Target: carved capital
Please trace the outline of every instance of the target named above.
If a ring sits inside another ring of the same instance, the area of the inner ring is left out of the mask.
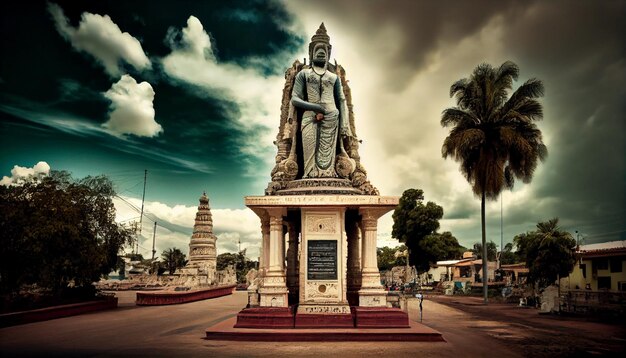
[[[270,220],[270,231],[281,231],[282,233],[283,222],[282,217],[272,217]]]
[[[260,216],[261,222],[261,230],[263,234],[269,233],[270,227],[270,218],[269,214],[265,211],[262,212],[264,213]]]
[[[377,225],[378,219],[373,217],[363,217],[362,222],[363,229],[366,231],[376,231],[377,229]]]

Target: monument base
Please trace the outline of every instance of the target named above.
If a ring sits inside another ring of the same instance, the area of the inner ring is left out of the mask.
[[[257,307],[253,308],[245,308],[237,314],[237,319],[234,328],[262,328],[269,329],[294,328],[294,315],[291,307]]]
[[[354,307],[355,319],[355,328],[408,328],[410,327],[408,314],[405,312],[397,308],[379,307]]]
[[[326,329],[322,328],[310,329],[303,328],[283,329],[255,329],[237,328],[234,324],[237,318],[232,317],[209,327],[206,331],[206,340],[235,341],[291,342],[314,341],[318,342],[341,341],[359,341],[366,342],[381,341],[446,342],[441,333],[420,323],[410,321],[409,328],[362,329],[358,328],[332,328]]]
[[[359,301],[359,306],[362,307],[383,307],[383,308],[387,306],[387,294],[384,289],[380,288],[381,289],[362,289],[358,291]]]
[[[303,314],[297,313],[295,316],[295,328],[353,328],[354,324],[353,315],[349,313],[347,314]]]
[[[353,307],[346,312],[339,310],[335,313],[306,313],[299,307],[296,312],[294,305],[288,308],[278,307],[256,307],[246,308],[238,313],[234,328],[278,329],[295,328],[372,328],[380,329],[387,328],[409,328],[410,324],[408,314],[398,308],[378,307]]]

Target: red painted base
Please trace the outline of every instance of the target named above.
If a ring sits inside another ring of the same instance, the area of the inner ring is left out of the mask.
[[[237,318],[232,317],[206,329],[206,340],[242,341],[285,342],[291,342],[314,341],[318,342],[341,341],[360,341],[364,342],[381,341],[414,341],[437,342],[446,342],[440,332],[434,330],[417,322],[410,322],[410,328],[385,328],[381,329],[341,328],[324,329],[320,328],[310,329],[301,328],[285,329],[245,329],[233,327]]]
[[[137,292],[136,297],[136,304],[141,306],[150,305],[163,305],[178,304],[219,297],[232,294],[235,289],[236,285],[230,285],[226,286],[222,286],[205,289],[192,290],[188,291],[164,291],[142,292]]]
[[[408,315],[407,313],[397,308],[379,307],[354,307],[355,319],[355,327],[360,328],[406,328],[410,327]]]
[[[0,328],[16,325],[42,321],[66,317],[104,310],[117,308],[118,304],[118,297],[108,297],[102,300],[71,304],[18,312],[9,313],[0,315]]]
[[[354,322],[352,314],[337,314],[333,315],[315,314],[296,314],[295,319],[295,328],[354,328]]]
[[[238,313],[235,328],[268,328],[272,329],[281,328],[294,328],[294,316],[292,308],[266,307],[258,307],[256,308],[246,308]]]

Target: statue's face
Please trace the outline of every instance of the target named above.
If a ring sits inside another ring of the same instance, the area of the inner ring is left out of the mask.
[[[318,65],[323,65],[327,62],[328,58],[327,49],[325,45],[323,44],[318,44],[314,46],[312,62],[313,62]]]

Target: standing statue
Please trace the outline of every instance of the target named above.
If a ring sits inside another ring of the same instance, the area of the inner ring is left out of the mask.
[[[313,37],[309,47],[309,55],[311,66],[300,71],[296,76],[291,99],[293,106],[304,111],[301,121],[302,144],[304,168],[303,178],[332,178],[338,176],[335,167],[335,158],[339,149],[341,156],[348,157],[343,146],[343,139],[352,136],[348,121],[348,113],[345,97],[339,76],[327,70],[331,50],[330,39],[323,24]],[[338,142],[338,134],[342,135]]]
[[[329,60],[332,47],[323,22],[309,43],[309,53],[310,65],[296,60],[285,73],[285,85],[283,92],[279,130],[274,143],[277,147],[276,163],[271,174],[272,180],[265,191],[267,195],[324,194],[379,195],[377,189],[370,184],[358,153],[359,141],[356,136],[350,89],[344,68],[336,63],[331,64]]]

